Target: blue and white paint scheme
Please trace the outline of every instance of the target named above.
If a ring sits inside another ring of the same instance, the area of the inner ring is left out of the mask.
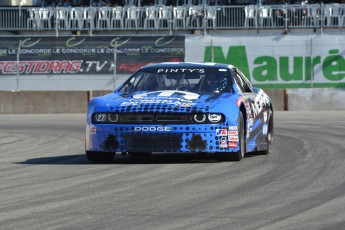
[[[111,161],[116,153],[127,153],[131,155],[150,154],[155,152],[164,153],[207,153],[214,154],[223,160],[241,160],[246,153],[255,151],[267,154],[269,152],[273,136],[273,108],[270,99],[263,90],[253,87],[247,79],[239,69],[231,65],[211,63],[197,63],[183,62],[181,63],[162,63],[154,64],[143,67],[136,72],[115,91],[104,96],[93,98],[88,106],[85,144],[87,157],[93,161]]]

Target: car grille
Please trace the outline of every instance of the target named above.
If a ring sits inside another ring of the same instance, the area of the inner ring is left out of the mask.
[[[171,152],[180,150],[182,147],[181,142],[182,144],[182,135],[166,135],[162,134],[158,135],[146,134],[148,135],[138,135],[128,136],[127,139],[127,150],[130,151],[143,152],[147,151],[152,152],[167,152],[167,151]]]
[[[192,119],[192,115],[190,114],[119,114],[119,123],[143,124],[154,123],[191,123]]]

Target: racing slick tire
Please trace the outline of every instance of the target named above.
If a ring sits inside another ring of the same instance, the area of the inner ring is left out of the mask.
[[[239,140],[238,144],[239,146],[239,150],[236,152],[218,152],[217,155],[217,159],[220,161],[240,161],[244,156],[246,151],[245,137],[245,128],[243,116],[242,112],[239,112],[238,121],[238,132]]]
[[[86,155],[88,160],[93,162],[102,163],[111,163],[113,160],[115,156],[115,153],[109,152],[98,152],[86,151]]]
[[[258,151],[258,154],[261,155],[267,155],[271,152],[270,151],[273,135],[273,115],[272,110],[269,110],[269,115],[270,113],[268,125],[267,144],[267,148],[266,150]]]

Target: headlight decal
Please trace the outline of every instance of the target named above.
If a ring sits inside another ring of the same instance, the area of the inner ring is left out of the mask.
[[[208,120],[211,122],[215,123],[219,122],[222,118],[222,115],[220,114],[208,114]]]
[[[113,123],[117,122],[118,120],[118,114],[115,114],[112,113],[108,114],[108,120]]]
[[[204,114],[195,114],[193,117],[195,122],[200,123],[202,123],[206,121],[206,115]]]

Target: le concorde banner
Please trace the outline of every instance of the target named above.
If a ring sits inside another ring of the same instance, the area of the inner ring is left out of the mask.
[[[87,37],[80,36],[76,37],[28,37],[0,38],[0,76],[13,74],[28,75],[69,74],[112,74],[114,71],[114,60],[116,60],[116,70],[118,74],[131,74],[145,64],[169,61],[183,61],[185,54],[185,36],[179,36],[101,36]],[[115,56],[115,49],[117,51]]]

